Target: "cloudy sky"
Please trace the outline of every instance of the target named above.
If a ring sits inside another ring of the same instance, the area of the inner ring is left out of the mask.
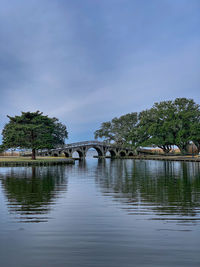
[[[106,121],[129,112],[140,111],[151,106],[154,102],[182,97],[192,98],[200,105],[200,0],[38,0],[1,0],[0,11],[0,131],[7,121],[6,115],[16,115],[23,111],[43,111],[45,115],[58,117],[62,122],[66,124],[69,132],[69,142],[94,139],[93,132],[100,127],[101,122]]]

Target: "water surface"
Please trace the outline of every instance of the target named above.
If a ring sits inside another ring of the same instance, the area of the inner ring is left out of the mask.
[[[133,160],[106,160],[89,159],[78,162],[73,166],[29,167],[20,167],[0,168],[0,252],[1,266],[67,266],[71,267],[88,266],[113,266],[117,267],[142,266],[200,266],[200,163],[191,163]]]

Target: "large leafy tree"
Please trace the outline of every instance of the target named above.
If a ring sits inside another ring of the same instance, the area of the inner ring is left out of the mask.
[[[199,105],[195,103],[193,99],[182,98],[178,98],[173,102],[174,108],[174,118],[171,122],[172,127],[172,131],[175,139],[175,145],[177,145],[182,153],[186,153],[187,151],[187,147],[191,140],[192,141],[197,141],[196,138],[198,139],[198,131],[200,128],[199,124],[200,122],[200,114]],[[196,131],[194,131],[194,126],[196,127]]]
[[[118,118],[116,117],[111,120],[112,121],[101,123],[101,128],[94,133],[96,139],[97,138],[103,138],[107,141],[111,142],[112,141],[119,144],[128,144],[130,141],[130,132],[136,127],[138,120],[138,115],[135,111],[134,113],[129,113]]]
[[[164,101],[159,103],[155,103],[151,109],[143,111],[139,114],[140,123],[139,124],[139,130],[141,138],[141,145],[155,145],[161,148],[167,154],[171,149],[171,145],[177,145],[182,153],[187,153],[187,146],[190,141],[194,140],[198,141],[198,135],[200,142],[200,137],[197,130],[198,129],[199,121],[200,116],[199,105],[195,103],[192,99],[182,98],[178,98],[173,101]],[[193,128],[193,134],[191,133]]]
[[[171,130],[170,129],[174,114],[174,109],[172,101],[164,101],[159,103],[155,103],[151,109],[143,111],[139,114],[140,123],[139,124],[139,140],[138,138],[139,144],[140,144],[144,146],[152,145],[156,146],[160,148],[166,153],[170,152],[172,146],[175,142],[173,134]]]
[[[37,111],[35,112],[22,112],[21,116],[17,116],[13,117],[9,116],[8,115],[9,121],[5,126],[2,132],[3,138],[3,143],[2,145],[4,149],[13,148],[25,148],[32,149],[32,159],[36,159],[36,150],[45,148],[50,149],[63,144],[68,135],[66,128],[66,126],[59,122],[57,118],[49,118],[48,116],[44,116],[42,112]]]

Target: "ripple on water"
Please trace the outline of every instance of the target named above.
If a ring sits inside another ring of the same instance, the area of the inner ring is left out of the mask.
[[[111,160],[98,161],[93,159],[77,163],[73,166],[68,166],[0,168],[0,198],[1,202],[0,239],[1,266],[13,266],[17,262],[19,266],[93,266],[127,266],[199,266],[200,202],[200,170],[199,163],[190,163],[125,160]]]

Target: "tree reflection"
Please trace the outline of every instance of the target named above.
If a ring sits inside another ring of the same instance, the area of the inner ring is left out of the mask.
[[[169,219],[169,216],[176,215],[176,220],[178,215],[182,219],[188,217],[191,221],[195,215],[199,215],[200,197],[200,165],[197,163],[154,161],[141,161],[137,160],[133,161],[129,160],[128,161],[116,160],[108,164],[104,164],[104,168],[98,167],[97,179],[101,186],[104,194],[111,194],[116,199],[128,204],[127,209],[129,211],[133,210],[133,206],[139,211],[147,214],[148,210],[154,211],[161,219]]]
[[[51,167],[31,167],[27,168],[23,167],[7,168],[3,174],[0,174],[0,179],[3,186],[4,191],[8,200],[8,206],[10,212],[16,214],[18,219],[22,222],[43,222],[48,221],[48,215],[52,205],[53,205],[55,200],[58,196],[60,191],[67,191],[67,179],[65,175],[65,166],[53,166]]]

